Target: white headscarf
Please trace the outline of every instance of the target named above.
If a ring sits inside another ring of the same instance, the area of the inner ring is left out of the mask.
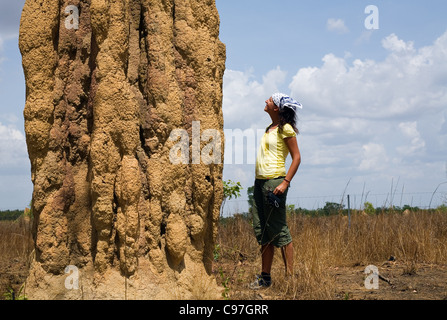
[[[302,110],[302,104],[293,99],[289,96],[285,94],[281,93],[276,93],[271,96],[275,105],[279,107],[281,111],[284,107],[290,108],[296,112],[298,108]]]

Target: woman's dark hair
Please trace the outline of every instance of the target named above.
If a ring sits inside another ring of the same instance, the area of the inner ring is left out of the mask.
[[[283,128],[286,124],[290,124],[295,132],[296,132],[298,135],[299,131],[297,127],[297,116],[294,110],[286,107],[279,111],[279,116],[280,122],[278,128],[278,132],[282,133]],[[269,130],[268,128],[267,131]]]

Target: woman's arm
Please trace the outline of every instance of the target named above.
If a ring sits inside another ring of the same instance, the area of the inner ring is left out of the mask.
[[[290,183],[286,181],[292,181],[292,180],[296,173],[301,163],[301,157],[296,137],[292,137],[284,139],[291,155],[292,159],[292,163],[286,176],[285,181],[280,184],[274,191],[273,193],[276,195],[280,195],[284,193],[289,185],[289,184]]]

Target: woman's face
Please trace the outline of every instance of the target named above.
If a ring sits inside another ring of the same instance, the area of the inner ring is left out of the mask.
[[[271,97],[265,101],[266,105],[264,111],[269,113],[277,111],[278,107],[274,104],[272,97]]]

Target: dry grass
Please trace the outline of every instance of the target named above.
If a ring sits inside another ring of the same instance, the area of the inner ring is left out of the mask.
[[[0,221],[0,261],[23,257],[28,255],[30,251],[29,251],[32,245],[31,232],[31,222],[29,218],[23,216],[13,221]]]
[[[350,227],[346,216],[315,217],[296,215],[289,218],[289,227],[293,236],[295,276],[291,279],[285,279],[283,262],[278,249],[276,253],[272,273],[275,281],[268,294],[271,299],[334,299],[337,290],[332,271],[337,267],[366,266],[372,264],[379,265],[393,256],[404,266],[404,273],[415,274],[420,264],[447,264],[447,213],[421,211],[406,214],[392,213],[368,216],[360,213],[352,214]],[[260,271],[260,253],[249,222],[241,217],[237,217],[220,225],[218,244],[220,248],[219,258],[214,267],[224,273],[216,277],[227,279],[228,295],[233,299],[254,298],[246,289],[248,284]]]
[[[0,221],[0,300],[4,298],[4,294],[12,288],[17,294],[28,273],[29,265],[29,256],[33,247],[31,232],[32,223],[29,218],[23,216],[14,221]]]
[[[421,211],[407,214],[396,213],[367,216],[353,213],[350,228],[346,216],[315,217],[296,215],[289,218],[289,225],[293,239],[295,276],[286,279],[280,251],[276,251],[272,274],[274,283],[267,293],[262,294],[264,299],[336,299],[339,292],[333,271],[337,268],[373,265],[379,265],[394,255],[403,268],[402,273],[410,275],[417,274],[421,265],[447,265],[447,212],[433,212]],[[215,256],[216,260],[214,267],[216,279],[221,283],[227,297],[231,299],[258,299],[257,293],[247,289],[249,284],[260,271],[261,257],[258,244],[255,239],[250,221],[237,216],[220,224]],[[3,294],[12,287],[17,293],[27,274],[29,265],[29,256],[32,249],[31,222],[23,217],[15,221],[0,221],[0,299],[4,298]],[[198,291],[197,295],[203,294]]]

